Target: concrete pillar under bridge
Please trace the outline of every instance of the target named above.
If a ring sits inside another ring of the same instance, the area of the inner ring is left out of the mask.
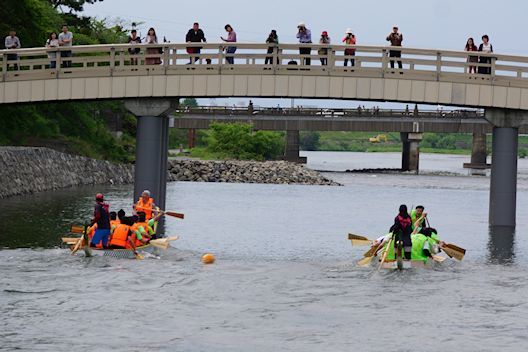
[[[304,157],[300,157],[300,132],[297,130],[288,130],[286,134],[286,140],[285,147],[284,160],[297,163],[306,163],[308,158]]]
[[[481,132],[474,132],[473,135],[472,149],[471,162],[463,165],[464,168],[475,170],[483,170],[491,168],[491,164],[487,164],[487,137],[485,133]]]
[[[492,228],[503,227],[514,229],[516,225],[516,204],[517,182],[518,142],[519,127],[528,124],[528,111],[503,109],[486,109],[485,117],[493,126],[492,159],[489,214],[489,223]]]
[[[400,132],[401,140],[403,145],[402,150],[402,171],[411,171],[419,173],[419,145],[423,138],[423,133]]]
[[[141,99],[139,100],[130,100],[125,102],[125,106],[130,112],[136,116],[137,120],[136,153],[135,172],[134,195],[134,203],[139,198],[143,190],[149,190],[156,203],[161,209],[165,209],[167,174],[169,118],[168,114],[175,106],[171,100],[165,99]]]

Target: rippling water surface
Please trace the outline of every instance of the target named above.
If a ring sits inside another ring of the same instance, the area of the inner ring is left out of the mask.
[[[160,259],[151,258],[141,261],[69,256],[68,251],[57,247],[69,224],[89,219],[95,187],[82,188],[3,200],[0,209],[5,229],[0,235],[0,299],[0,350],[63,351],[115,350],[120,351],[240,351],[249,349],[255,351],[419,351],[525,351],[528,347],[528,249],[526,238],[528,201],[526,181],[522,178],[519,185],[517,234],[489,233],[487,223],[489,180],[485,177],[328,174],[345,186],[337,187],[186,183],[168,185],[168,207],[186,213],[185,221],[167,219],[166,234],[182,236]],[[376,273],[374,268],[358,268],[354,265],[364,250],[351,247],[345,236],[349,231],[374,237],[387,231],[396,210],[401,202],[411,205],[424,204],[430,213],[430,220],[445,239],[469,250],[463,263],[448,261],[434,269]],[[114,209],[131,206],[131,187],[110,187],[103,190]],[[199,257],[207,251],[217,255],[217,264],[204,267]],[[334,169],[347,156],[342,154],[325,162]],[[453,157],[443,156],[438,165],[454,165]],[[393,156],[375,155],[389,165]]]

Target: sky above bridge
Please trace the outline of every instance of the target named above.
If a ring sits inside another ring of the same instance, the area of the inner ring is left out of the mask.
[[[357,37],[358,45],[387,45],[385,39],[393,25],[398,25],[404,36],[404,46],[411,47],[462,50],[468,37],[474,37],[478,45],[483,34],[489,34],[496,53],[528,55],[528,46],[524,45],[525,23],[528,12],[528,2],[517,0],[397,0],[358,0],[292,1],[270,0],[265,1],[245,0],[220,1],[216,0],[187,1],[171,0],[104,0],[104,2],[85,6],[86,14],[111,20],[121,19],[128,23],[134,21],[143,23],[138,27],[143,37],[150,26],[156,28],[159,38],[165,37],[172,42],[183,42],[187,31],[197,20],[205,32],[208,42],[220,42],[220,36],[225,36],[224,25],[228,23],[234,27],[240,42],[264,43],[270,30],[276,28],[281,43],[295,43],[296,27],[301,20],[312,30],[313,40],[317,41],[322,30],[328,31],[333,43],[340,43],[347,28],[352,28]],[[307,101],[302,105],[338,106],[358,106],[357,102],[321,102]],[[262,105],[287,105],[290,103],[274,99]],[[232,104],[242,99],[233,99]]]

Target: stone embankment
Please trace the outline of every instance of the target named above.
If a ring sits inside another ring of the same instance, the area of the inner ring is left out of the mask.
[[[110,162],[62,153],[51,149],[39,147],[0,147],[0,199],[13,196],[85,185],[110,184],[129,184],[134,182],[133,165],[114,164]],[[244,161],[210,161],[188,160],[171,160],[168,166],[168,181],[220,182],[239,183],[296,184],[315,185],[340,185],[314,171],[297,164],[280,161],[266,162]]]
[[[129,165],[114,164],[106,161],[96,160],[84,157],[61,153],[52,149],[36,147],[0,147],[0,198],[70,187],[84,185],[107,184],[122,184],[133,183],[133,166]]]
[[[339,185],[338,183],[326,178],[317,172],[309,169],[301,165],[282,161],[269,161],[265,162],[247,161],[211,161],[189,160],[171,160],[169,163],[169,181],[178,181],[211,182],[246,183],[283,184],[324,185]]]

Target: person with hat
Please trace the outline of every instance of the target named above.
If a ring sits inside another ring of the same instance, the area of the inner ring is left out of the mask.
[[[299,43],[303,44],[307,44],[312,43],[311,31],[307,28],[304,22],[300,22],[298,25],[298,32],[296,36],[299,40]],[[310,55],[311,53],[311,48],[309,47],[302,47],[300,48],[299,49],[300,55]],[[307,57],[302,59],[303,65],[305,65],[309,66],[311,63],[311,57]]]
[[[387,36],[386,40],[390,42],[392,47],[400,47],[402,46],[403,36],[399,31],[398,26],[394,25],[396,26],[393,26],[393,31]],[[401,50],[390,50],[389,55],[391,57],[401,58]],[[394,60],[390,60],[391,68],[394,68],[395,64]],[[399,59],[398,62],[399,69],[403,68],[401,59],[400,61]]]
[[[91,222],[91,226],[96,224],[97,228],[95,231],[90,243],[90,247],[95,247],[101,243],[103,248],[107,248],[107,245],[110,233],[111,225],[110,227],[109,205],[106,203],[104,203],[104,194],[98,193],[95,198],[96,202],[94,209],[94,216]]]
[[[348,48],[344,50],[345,57],[344,62],[344,66],[347,66],[350,59],[351,66],[354,67],[355,65],[355,60],[352,58],[348,59],[350,58],[348,57],[355,56],[356,50],[357,49],[352,48]],[[342,41],[344,43],[347,45],[356,45],[356,37],[353,33],[352,29],[348,28],[346,31],[345,36]]]
[[[320,58],[321,64],[321,65],[326,66],[328,63],[328,48],[319,48],[318,53],[319,56],[325,56]],[[319,43],[321,45],[328,45],[332,42],[329,36],[327,31],[323,31],[320,38]]]
[[[156,212],[156,206],[149,190],[144,190],[141,196],[138,201],[134,206],[134,210],[136,211],[136,215],[139,212],[145,212],[147,221],[151,219],[153,216],[153,212]]]

